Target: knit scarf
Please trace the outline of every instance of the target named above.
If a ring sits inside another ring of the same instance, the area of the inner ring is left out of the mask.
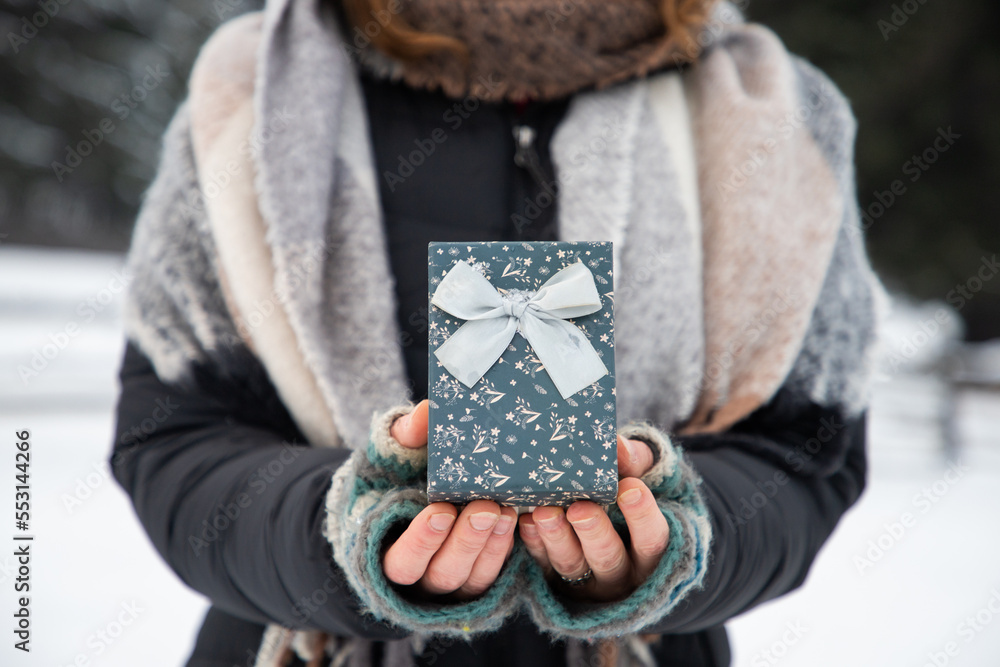
[[[862,266],[849,272],[874,283],[857,234],[846,238],[845,226],[857,219],[850,146],[854,124],[845,101],[825,78],[796,64],[773,34],[761,27],[736,23],[719,32],[714,45],[686,72],[635,80],[575,95],[552,141],[552,157],[560,183],[559,240],[614,242],[618,420],[649,419],[672,431],[717,432],[744,418],[791,381],[818,405],[842,404],[850,414],[865,404],[864,383],[857,377],[829,377],[864,365],[839,362],[866,346],[853,343],[869,314],[833,312],[843,293],[870,291],[867,285],[844,285],[827,278],[832,262]],[[193,362],[222,363],[233,339],[256,353],[304,434],[317,445],[363,447],[371,414],[408,397],[374,166],[360,85],[353,66],[313,0],[272,0],[265,11],[232,21],[206,45],[192,73],[188,111],[166,138],[167,147],[187,141],[194,165],[164,165],[137,225],[129,265],[138,275],[126,313],[129,332],[167,381],[185,376]],[[202,244],[195,256],[170,225],[178,196],[203,201],[204,217],[186,242]],[[218,286],[205,285],[206,260],[218,275]],[[182,185],[195,193],[167,191]]]
[[[487,101],[556,98],[587,88],[599,88],[639,76],[668,65],[689,61],[693,55],[684,48],[684,36],[668,33],[655,0],[405,0],[390,4],[383,14],[355,27],[351,37],[360,48],[361,61],[414,87],[439,88],[451,97],[474,96]],[[420,32],[455,38],[468,49],[464,55],[446,49],[410,62],[397,62],[383,56],[361,35],[375,32],[394,10],[407,25]]]

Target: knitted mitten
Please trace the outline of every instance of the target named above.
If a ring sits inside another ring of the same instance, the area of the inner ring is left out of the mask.
[[[642,479],[653,493],[668,523],[670,532],[668,545],[656,569],[633,593],[623,600],[609,603],[592,603],[569,600],[552,589],[541,568],[532,560],[525,565],[530,591],[529,608],[535,623],[539,628],[558,636],[591,639],[614,637],[638,632],[664,617],[693,589],[700,585],[705,574],[712,535],[712,529],[706,506],[698,489],[700,478],[684,460],[680,449],[672,443],[668,435],[648,423],[634,423],[618,430],[621,437],[644,440],[653,450],[655,463]],[[613,504],[607,512],[616,526],[625,529],[624,518],[617,506]]]
[[[418,601],[407,595],[405,589],[390,582],[383,573],[381,556],[388,544],[384,544],[387,534],[395,528],[405,527],[428,503],[426,492],[427,448],[410,449],[402,447],[389,433],[393,420],[412,411],[413,405],[403,405],[373,416],[368,448],[354,452],[335,474],[326,501],[327,516],[324,531],[333,548],[334,558],[366,610],[377,618],[416,633],[470,637],[474,633],[498,629],[516,605],[514,583],[524,554],[516,550],[491,588],[471,601],[442,603]]]

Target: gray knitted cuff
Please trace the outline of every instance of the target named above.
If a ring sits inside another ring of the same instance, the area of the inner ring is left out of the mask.
[[[627,439],[636,439],[645,442],[651,449],[654,459],[654,465],[640,478],[656,495],[677,473],[679,463],[681,459],[678,450],[673,444],[668,434],[659,429],[648,421],[631,422],[618,430],[619,435]]]
[[[390,435],[391,426],[398,418],[410,413],[415,406],[411,403],[405,403],[373,415],[371,422],[369,442],[365,451],[365,455],[358,463],[357,475],[369,480],[387,478],[395,484],[411,484],[417,482],[426,475],[427,455],[427,447],[411,448],[404,447]]]

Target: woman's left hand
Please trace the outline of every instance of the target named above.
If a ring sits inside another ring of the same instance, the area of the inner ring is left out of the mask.
[[[668,544],[669,527],[650,490],[639,478],[648,471],[653,462],[653,455],[646,443],[636,440],[626,440],[618,436],[619,473],[620,477],[618,505],[627,523],[630,536],[630,548],[626,548],[602,506],[589,501],[577,501],[567,508],[548,506],[540,507],[519,517],[520,534],[529,552],[547,573],[559,582],[590,576],[586,583],[575,585],[563,584],[566,592],[579,598],[597,601],[611,601],[625,598],[654,571]]]

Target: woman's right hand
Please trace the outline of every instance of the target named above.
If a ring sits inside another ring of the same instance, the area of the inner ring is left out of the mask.
[[[480,595],[492,585],[513,548],[516,518],[515,510],[487,500],[474,500],[459,513],[453,504],[441,502],[430,504],[412,519],[408,527],[384,554],[382,566],[386,577],[398,585],[412,585],[425,594],[436,595],[452,594],[456,599],[467,599]],[[396,419],[389,433],[404,447],[417,448],[426,446],[428,434],[428,405],[426,400],[421,402],[409,414]]]

